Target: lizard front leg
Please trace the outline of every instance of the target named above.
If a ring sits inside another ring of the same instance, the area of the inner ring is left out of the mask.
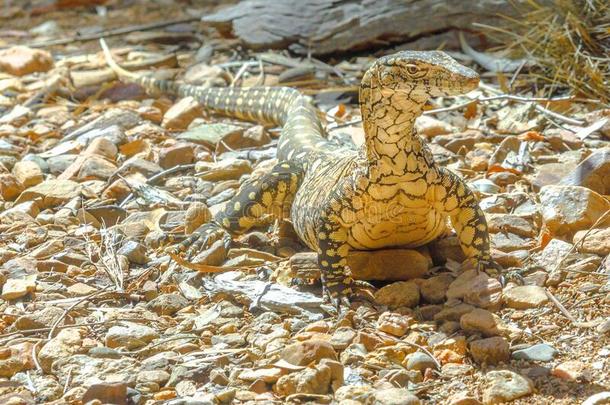
[[[347,258],[350,251],[350,246],[348,242],[350,224],[356,221],[357,214],[354,209],[353,198],[356,192],[350,185],[349,179],[343,179],[326,201],[321,208],[321,213],[317,227],[318,262],[320,269],[324,293],[330,300],[336,304],[338,309],[342,305],[349,305],[349,300],[353,295],[370,302],[374,302],[374,298],[371,292],[372,286],[365,282],[353,280]]]
[[[202,250],[208,247],[217,240],[223,239],[227,245],[231,242],[230,234],[241,234],[254,227],[264,224],[266,219],[270,216],[277,218],[287,217],[290,211],[290,207],[303,176],[302,168],[298,165],[291,162],[280,162],[270,172],[258,179],[244,183],[234,197],[214,217],[213,221],[198,228],[193,234],[176,246],[169,250],[170,254],[184,256],[188,259]]]
[[[324,293],[331,301],[335,301],[337,305],[345,304],[353,292],[353,280],[347,262],[347,258],[349,251],[349,246],[347,242],[347,230],[339,223],[335,214],[331,213],[327,213],[321,217],[321,223],[318,228],[317,232],[318,236],[318,262],[321,272],[321,277]]]
[[[491,259],[490,246],[490,239],[485,215],[479,205],[476,197],[463,180],[449,170],[439,169],[441,181],[436,191],[437,202],[442,210],[448,214],[458,237],[461,248],[468,259],[474,260],[478,269],[493,273],[493,269],[500,270],[499,266]]]

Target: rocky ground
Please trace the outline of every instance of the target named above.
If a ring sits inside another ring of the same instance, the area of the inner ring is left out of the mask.
[[[139,86],[114,81],[96,42],[73,42],[39,49],[13,46],[71,36],[76,26],[82,33],[204,13],[204,9],[151,6],[149,1],[98,9],[50,10],[27,17],[19,7],[1,9],[0,62],[0,404],[67,403],[200,404],[256,403],[427,404],[610,404],[610,201],[610,110],[594,100],[533,101],[529,93],[517,98],[498,95],[496,75],[483,74],[483,88],[458,99],[436,100],[417,124],[439,162],[464,177],[478,194],[490,226],[495,258],[512,276],[505,285],[467,268],[453,233],[423,249],[354,253],[349,262],[357,277],[375,280],[377,306],[357,302],[340,317],[322,299],[315,257],[297,239],[287,221],[235,238],[230,250],[216,243],[190,263],[172,261],[163,249],[164,235],[183,236],[209,220],[248,178],[267,172],[273,166],[278,129],[208,115],[192,98],[174,100],[165,95],[146,95]],[[174,77],[191,83],[223,86],[294,85],[313,98],[335,142],[361,144],[362,134],[356,101],[358,79],[375,56],[363,54],[321,61],[295,58],[286,53],[249,51],[197,23],[183,23],[166,28],[133,32],[109,41],[121,64],[165,78]],[[453,53],[460,61],[479,69],[465,54]]]

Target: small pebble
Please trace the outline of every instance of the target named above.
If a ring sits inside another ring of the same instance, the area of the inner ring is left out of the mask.
[[[606,392],[601,392],[593,395],[587,398],[582,404],[583,405],[597,405],[610,404],[610,391],[604,391]]]
[[[586,364],[580,361],[575,360],[571,360],[559,364],[552,370],[551,374],[556,377],[566,380],[571,381],[590,381],[590,373]]]
[[[427,354],[422,352],[415,352],[408,357],[407,364],[407,369],[412,370],[423,371],[427,369],[436,369],[437,365],[433,358]]]
[[[117,359],[121,357],[121,354],[117,351],[113,349],[106,347],[94,347],[89,350],[89,356],[95,358],[108,358]]]
[[[467,392],[462,392],[455,394],[448,398],[447,403],[449,405],[481,405],[481,402]]]
[[[472,341],[470,344],[470,351],[473,358],[477,363],[482,364],[494,365],[500,363],[508,361],[510,356],[509,345],[504,337],[496,336],[488,338]]]
[[[513,352],[512,356],[514,359],[523,360],[536,361],[547,362],[552,360],[557,353],[557,350],[551,346],[546,344],[536,344],[536,345],[520,350]]]
[[[500,370],[498,371],[490,371],[485,376],[486,387],[484,391],[483,398],[484,404],[497,404],[507,402],[529,395],[533,392],[534,386],[531,380],[521,375],[508,370]]]

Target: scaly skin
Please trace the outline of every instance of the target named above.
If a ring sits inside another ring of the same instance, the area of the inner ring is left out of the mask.
[[[406,51],[378,59],[365,74],[360,87],[360,104],[366,141],[360,150],[339,147],[327,141],[314,107],[296,90],[289,88],[202,88],[139,76],[123,70],[114,63],[107,52],[108,62],[122,79],[138,82],[146,88],[165,91],[181,96],[193,96],[207,109],[230,116],[262,123],[283,126],[278,149],[278,165],[266,176],[244,184],[211,223],[204,225],[174,249],[172,253],[190,256],[222,237],[229,240],[225,230],[233,234],[245,232],[269,215],[290,218],[299,237],[318,254],[324,288],[334,300],[353,295],[355,283],[346,264],[350,249],[371,250],[394,246],[417,247],[432,241],[444,232],[449,217],[465,254],[481,268],[491,266],[489,237],[485,217],[473,193],[457,175],[436,165],[428,148],[414,130],[414,123],[429,98],[462,94],[476,88],[479,78],[475,72],[459,64],[443,52],[414,52]]]

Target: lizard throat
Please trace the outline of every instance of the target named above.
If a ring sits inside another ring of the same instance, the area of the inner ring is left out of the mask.
[[[421,138],[415,133],[414,124],[417,117],[421,115],[423,108],[427,99],[427,95],[404,89],[397,91],[382,90],[378,88],[362,86],[360,93],[360,105],[365,135],[364,149],[369,165],[378,167],[381,173],[396,178],[408,173],[421,169],[419,164],[423,145]]]

